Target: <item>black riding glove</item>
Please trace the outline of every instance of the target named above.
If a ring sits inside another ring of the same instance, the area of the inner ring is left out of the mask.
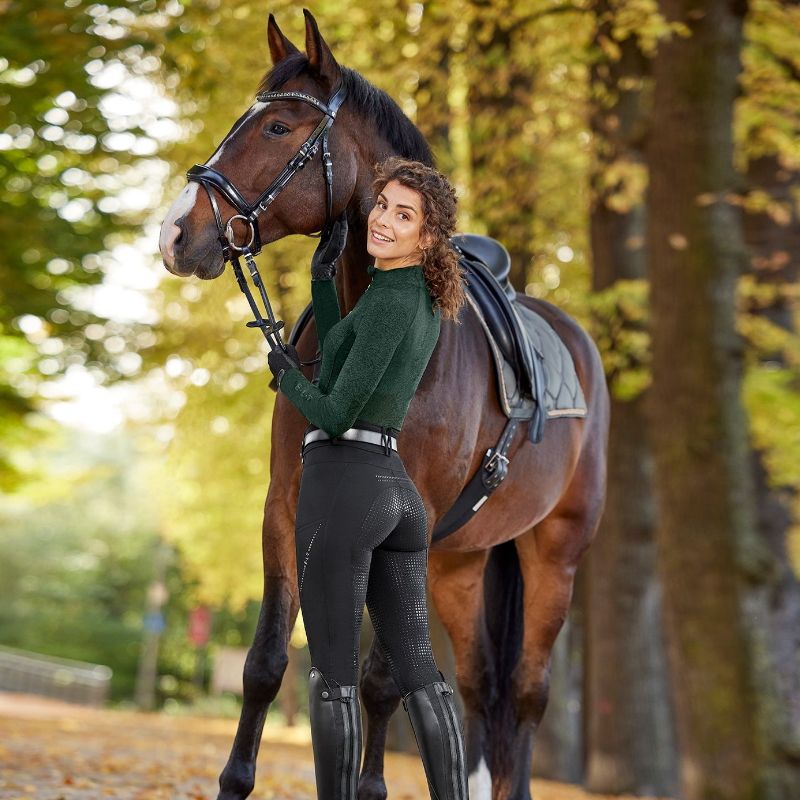
[[[292,368],[301,368],[300,359],[295,346],[285,343],[286,351],[277,348],[270,351],[268,355],[268,364],[275,377],[279,389],[281,379],[285,371]]]
[[[346,243],[348,232],[348,226],[345,211],[322,231],[320,241],[312,258],[311,267],[312,280],[332,280],[336,273],[336,262],[343,252]]]

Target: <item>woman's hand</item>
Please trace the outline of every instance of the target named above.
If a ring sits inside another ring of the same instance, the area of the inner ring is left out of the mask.
[[[286,370],[293,368],[301,368],[300,360],[295,346],[288,343],[284,345],[287,351],[278,348],[271,350],[268,355],[268,364],[275,377],[279,389],[281,377]]]
[[[311,274],[313,280],[332,280],[336,273],[336,262],[343,252],[346,243],[348,232],[348,227],[345,210],[339,217],[323,230],[318,247],[317,247],[311,262]]]

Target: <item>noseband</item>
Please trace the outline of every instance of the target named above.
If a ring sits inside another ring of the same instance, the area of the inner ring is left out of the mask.
[[[245,295],[255,318],[247,326],[260,328],[271,348],[277,346],[269,337],[274,336],[278,346],[285,350],[278,331],[284,326],[283,320],[276,322],[260,275],[253,257],[262,250],[258,219],[261,213],[265,212],[298,171],[302,169],[322,145],[322,162],[326,187],[326,227],[330,224],[332,217],[333,195],[333,163],[328,142],[328,133],[346,96],[346,91],[343,82],[326,104],[311,95],[297,91],[277,91],[258,93],[257,100],[261,102],[276,100],[299,100],[312,106],[324,114],[320,122],[281,172],[253,203],[249,203],[228,178],[208,165],[194,165],[187,173],[187,179],[203,186],[207,193],[213,211],[225,263],[230,260],[240,288]],[[239,253],[244,256],[252,281],[259,291],[267,312],[267,319],[263,318],[246,280],[239,261]],[[249,226],[249,241],[236,245],[233,223],[238,220]],[[224,223],[214,192],[219,193],[237,212]]]

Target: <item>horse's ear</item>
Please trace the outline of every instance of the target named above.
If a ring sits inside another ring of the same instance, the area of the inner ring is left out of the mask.
[[[341,70],[330,49],[320,33],[315,19],[309,10],[303,9],[306,25],[306,51],[310,68],[321,77],[326,79],[331,89],[338,83],[341,75]]]
[[[283,34],[276,22],[274,15],[271,12],[268,19],[267,32],[268,43],[273,65],[277,64],[291,54],[299,52],[298,48]]]

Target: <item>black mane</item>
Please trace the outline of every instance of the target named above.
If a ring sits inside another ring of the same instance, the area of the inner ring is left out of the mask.
[[[393,99],[384,91],[372,85],[355,70],[340,66],[343,82],[347,91],[346,103],[351,103],[356,110],[372,122],[387,140],[395,152],[402,157],[418,161],[434,167],[434,159],[428,144],[418,129],[405,115]],[[312,76],[305,53],[292,53],[272,68],[261,80],[258,91],[276,91],[288,81],[301,75]]]

